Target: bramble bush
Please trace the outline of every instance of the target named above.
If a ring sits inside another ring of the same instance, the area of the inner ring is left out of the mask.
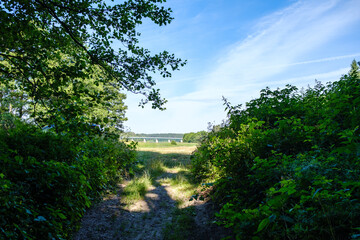
[[[199,179],[203,181],[213,180],[215,188],[212,194],[214,200],[220,205],[221,209],[217,215],[217,222],[233,230],[233,235],[228,238],[245,239],[356,239],[360,237],[360,168],[359,164],[360,150],[360,132],[359,128],[360,118],[360,75],[358,69],[353,69],[338,81],[325,86],[318,82],[315,87],[299,91],[296,87],[288,85],[283,89],[271,90],[267,88],[261,91],[260,97],[247,103],[245,109],[241,109],[241,105],[233,106],[225,99],[225,103],[228,114],[227,124],[217,131],[211,132],[192,157],[192,172]]]
[[[134,146],[128,146],[115,140],[98,137],[86,138],[74,145],[73,137],[69,137],[65,134],[57,134],[50,132],[44,132],[28,124],[15,119],[13,127],[0,129],[0,218],[0,239],[68,239],[73,231],[79,226],[79,222],[85,211],[93,202],[98,200],[104,191],[111,188],[126,170],[130,169],[132,164],[135,160]]]

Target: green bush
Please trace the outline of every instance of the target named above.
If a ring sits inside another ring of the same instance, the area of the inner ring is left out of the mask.
[[[135,161],[136,154],[135,149],[135,143],[128,145],[113,139],[104,139],[99,136],[84,142],[78,147],[80,152],[78,160],[78,164],[83,168],[83,173],[90,181],[90,185],[93,190],[93,194],[97,192],[99,196],[105,189],[112,188],[119,180],[122,176],[129,172],[132,172],[132,165]]]
[[[67,135],[55,134],[50,132],[46,133],[20,121],[14,121],[14,128],[0,128],[0,239],[69,239],[73,230],[79,226],[79,222],[88,207],[101,196],[104,190],[111,188],[126,170],[130,168],[135,159],[135,153],[134,149],[114,140],[97,137],[84,139],[74,146]]]
[[[17,156],[6,163],[5,173],[2,174],[2,178],[1,205],[6,207],[1,209],[1,227],[6,239],[20,239],[24,238],[49,239],[55,238],[60,239],[68,236],[73,225],[77,223],[81,218],[86,208],[91,205],[86,193],[90,190],[86,179],[76,167],[69,166],[68,164],[54,161],[41,162],[31,157],[25,159],[20,156]]]
[[[339,81],[325,86],[319,83],[315,87],[300,91],[295,87],[289,85],[285,88],[272,91],[268,88],[261,91],[260,97],[249,102],[244,110],[225,101],[229,119],[226,125],[219,130],[209,133],[192,157],[192,173],[201,181],[215,181],[212,197],[219,203],[221,210],[217,215],[219,223],[234,230],[233,238],[240,239],[343,239],[358,238],[360,233],[360,186],[359,182],[360,132],[359,128],[360,116],[360,82],[359,73],[353,71],[348,75],[344,75]]]

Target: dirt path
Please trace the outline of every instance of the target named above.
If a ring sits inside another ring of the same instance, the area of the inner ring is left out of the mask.
[[[167,154],[144,152],[142,155],[144,162],[149,163],[145,167],[151,174],[151,184],[142,198],[129,204],[124,204],[124,197],[123,190],[127,187],[130,182],[125,182],[119,185],[119,192],[115,195],[110,195],[95,207],[89,210],[84,216],[81,229],[74,235],[74,240],[109,239],[132,239],[136,240],[159,239],[205,239],[209,240],[214,239],[220,239],[226,236],[224,231],[212,223],[213,208],[211,203],[197,200],[189,201],[190,195],[196,187],[189,182],[186,164],[189,160],[189,156],[185,154]],[[150,167],[156,165],[157,170],[162,166],[162,171],[156,171]]]

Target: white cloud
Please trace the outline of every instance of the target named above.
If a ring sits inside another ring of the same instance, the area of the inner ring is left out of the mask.
[[[319,73],[303,76],[301,76],[293,78],[289,78],[278,81],[274,81],[270,83],[274,86],[276,86],[290,84],[300,87],[305,87],[308,85],[306,84],[314,85],[314,80],[318,80],[325,84],[325,83],[339,80],[341,76],[347,73],[350,69],[350,67],[345,67],[347,68],[341,68],[337,70],[324,73]]]
[[[354,23],[360,19],[359,8],[360,10],[360,1],[305,1],[296,3],[292,6],[265,18],[259,22],[257,33],[240,42],[236,43],[218,62],[216,68],[207,78],[203,80],[199,88],[220,91],[226,91],[227,88],[241,85],[245,83],[263,81],[269,81],[270,77],[283,72],[299,58],[302,58],[307,55],[313,50],[329,42],[340,32],[352,23]]]
[[[320,58],[322,59],[309,60],[300,62],[288,63],[285,65],[282,66],[291,66],[300,65],[316,63],[320,63],[334,61],[338,60],[347,59],[355,58],[360,56],[360,52],[358,53],[345,55],[332,57]]]
[[[359,24],[360,16],[359,12],[360,6],[360,1],[354,0],[345,0],[309,1],[298,1],[287,8],[260,19],[248,37],[229,46],[221,52],[215,53],[219,58],[213,63],[212,70],[205,76],[200,76],[194,71],[194,77],[176,79],[162,83],[158,86],[165,87],[170,84],[179,84],[191,81],[195,87],[181,96],[169,98],[168,110],[164,112],[156,112],[152,110],[132,110],[133,106],[130,106],[128,116],[132,125],[137,127],[134,131],[155,132],[186,132],[206,129],[206,122],[215,121],[219,123],[225,116],[221,100],[222,96],[228,97],[234,104],[246,102],[257,96],[260,90],[267,86],[280,86],[289,83],[300,87],[313,84],[315,79],[325,82],[335,80],[348,71],[346,67],[353,58],[360,56],[359,47],[351,53],[344,51],[338,47],[337,51],[330,51],[333,43],[339,46],[338,40],[343,35],[353,31],[352,26]],[[320,70],[311,67],[314,65],[323,63],[327,64],[335,61],[336,67]],[[319,54],[313,57],[312,52],[322,48],[325,53],[328,48],[331,55]],[[142,128],[139,124],[144,121],[150,121],[149,125]],[[302,72],[299,67],[306,67],[306,71]],[[130,120],[134,118],[141,119],[141,121]],[[211,66],[204,66],[209,70]],[[346,65],[342,64],[346,61]]]

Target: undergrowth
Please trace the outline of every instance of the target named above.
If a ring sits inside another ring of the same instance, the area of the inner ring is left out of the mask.
[[[261,90],[260,97],[247,103],[244,110],[241,105],[233,106],[225,99],[225,103],[228,114],[228,121],[220,128],[214,128],[203,141],[194,154],[192,160],[192,173],[201,180],[211,179],[214,190],[212,196],[221,208],[218,217],[217,223],[233,230],[234,234],[228,238],[236,239],[358,239],[360,235],[360,160],[360,75],[358,67],[342,77],[339,81],[325,85],[318,82],[315,87],[304,90],[288,85],[283,89],[272,90],[268,88]],[[352,67],[356,65],[354,60]]]
[[[104,191],[113,189],[121,177],[130,171],[135,161],[135,150],[133,145],[128,146],[115,140],[94,136],[90,138],[75,139],[65,134],[58,134],[51,132],[44,132],[33,126],[14,118],[11,125],[3,125],[0,118],[0,239],[68,239],[79,226],[79,222],[86,210],[95,202],[100,200]]]

